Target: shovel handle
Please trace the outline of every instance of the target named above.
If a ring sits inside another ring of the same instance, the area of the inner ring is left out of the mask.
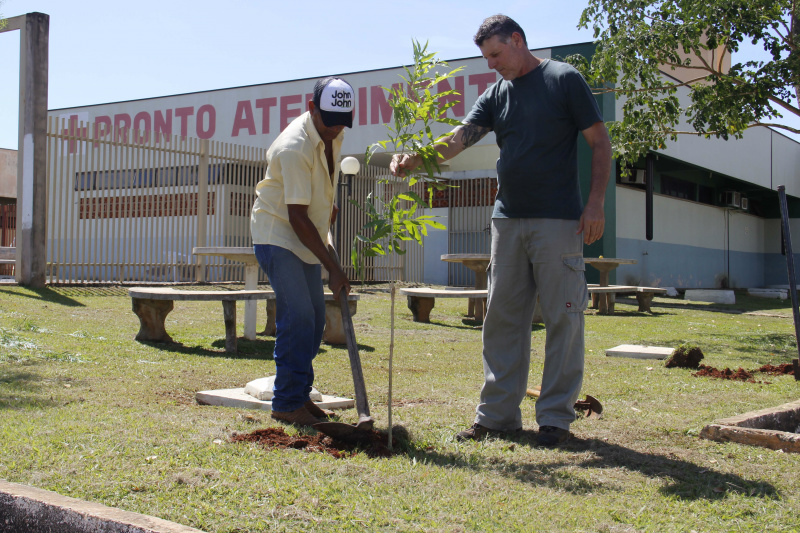
[[[366,428],[366,426],[371,427],[373,420],[370,413],[362,368],[349,307],[348,296],[345,290],[339,290],[339,302],[341,310],[342,320],[347,346],[354,386],[356,408],[359,418],[358,426]],[[339,262],[338,254],[332,245],[328,245],[328,250],[337,263]]]
[[[352,319],[349,309],[349,304],[346,292],[342,289],[339,294],[339,299],[342,315],[342,321],[347,343],[348,352],[354,384],[356,406],[360,421],[364,419],[371,419],[364,379],[358,348],[355,337]]]

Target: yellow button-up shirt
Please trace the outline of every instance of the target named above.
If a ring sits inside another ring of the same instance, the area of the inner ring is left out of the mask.
[[[265,178],[256,185],[257,196],[251,214],[251,236],[254,244],[270,244],[290,250],[304,262],[310,264],[321,263],[318,259],[299,239],[289,221],[287,204],[308,205],[308,216],[318,231],[323,243],[329,243],[328,234],[334,202],[334,193],[338,184],[339,160],[344,131],[333,140],[333,159],[335,167],[331,179],[324,151],[324,143],[314,125],[308,111],[290,123],[276,139],[267,151],[268,166]]]

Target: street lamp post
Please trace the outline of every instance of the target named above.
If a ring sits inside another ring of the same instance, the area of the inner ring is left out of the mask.
[[[339,187],[337,193],[337,203],[339,207],[339,212],[336,221],[336,237],[337,249],[341,258],[343,251],[343,238],[341,230],[341,222],[343,214],[342,188],[346,188],[348,198],[351,194],[352,190],[352,182],[354,178],[358,173],[360,169],[360,162],[354,157],[350,156],[343,159],[340,165],[341,171],[343,175],[343,179],[339,183]]]

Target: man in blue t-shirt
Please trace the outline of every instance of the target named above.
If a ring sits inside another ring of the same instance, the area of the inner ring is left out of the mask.
[[[479,439],[491,433],[514,432],[522,429],[521,403],[526,393],[530,361],[531,325],[537,291],[547,332],[541,394],[536,404],[539,445],[554,446],[570,439],[569,425],[575,420],[574,404],[581,389],[584,367],[584,312],[588,302],[582,245],[596,242],[603,234],[605,193],[611,170],[611,144],[594,96],[582,76],[568,64],[536,57],[529,51],[523,30],[509,16],[497,15],[486,18],[473,39],[490,66],[503,77],[481,95],[462,124],[453,130],[438,151],[442,161],[451,159],[493,130],[501,153],[497,163],[498,191],[492,218],[491,260],[488,270],[488,305],[483,328],[483,355],[485,379],[473,426],[455,435],[458,440]],[[580,132],[592,150],[590,195],[585,207],[582,202],[577,172],[577,140]],[[391,165],[392,172],[400,176],[422,164],[417,154],[394,155]]]

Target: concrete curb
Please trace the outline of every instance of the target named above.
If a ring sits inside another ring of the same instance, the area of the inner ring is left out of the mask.
[[[53,492],[0,480],[0,530],[7,533],[204,533],[197,529],[158,518],[108,507],[103,505],[60,495]]]

